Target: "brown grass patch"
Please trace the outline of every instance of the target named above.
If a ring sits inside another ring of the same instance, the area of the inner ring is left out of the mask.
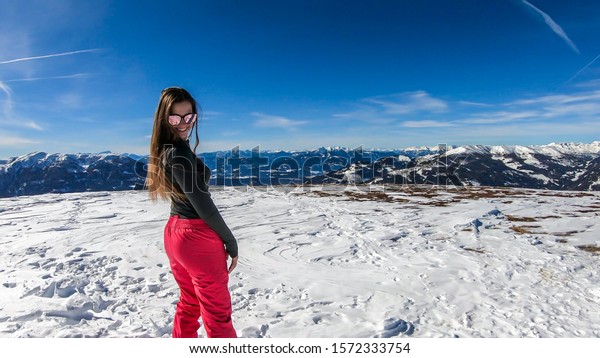
[[[555,241],[558,243],[566,243],[569,241],[565,239],[556,239]]]
[[[580,245],[576,247],[584,251],[589,252],[593,254],[598,255],[600,254],[600,247],[595,245]]]
[[[467,247],[463,247],[463,249],[467,251],[474,252],[481,254],[485,254],[485,251],[480,249],[469,248]]]
[[[530,226],[512,226],[511,229],[515,232],[519,234],[535,234],[538,232],[536,232],[529,230],[533,228],[538,228],[541,226],[532,225]]]
[[[429,201],[427,202],[420,202],[417,204],[421,205],[434,206],[441,207],[445,207],[454,202],[455,201]]]
[[[412,202],[409,199],[401,198],[393,196],[390,196],[391,200],[392,201],[402,203],[407,203]]]
[[[413,196],[417,196],[427,198],[429,199],[437,197],[440,195],[441,190],[426,189],[422,188],[418,188],[414,187],[416,188],[411,188],[405,191],[410,195]]]
[[[506,217],[509,221],[518,222],[535,222],[536,220],[536,218],[528,217],[521,217],[510,215],[506,215]]]
[[[305,194],[310,195],[314,195],[320,197],[332,197],[341,196],[338,194],[336,194],[323,191],[312,191]]]
[[[508,193],[504,193],[496,191],[480,190],[482,191],[475,191],[461,192],[458,197],[459,199],[464,200],[475,200],[485,198],[495,198],[508,195]]]
[[[464,189],[458,192],[457,193],[459,199],[470,200],[511,197],[511,198],[520,197],[527,194],[525,192],[518,190],[507,188],[487,188],[485,189]],[[512,203],[512,199],[506,202],[508,203]]]
[[[372,200],[389,202],[394,201],[394,198],[388,195],[384,192],[379,191],[375,191],[363,193],[361,193],[350,191],[345,191],[344,194],[352,200],[359,200],[363,201],[367,200],[371,201]]]
[[[573,231],[561,232],[552,233],[552,235],[557,236],[563,237],[572,236],[574,234],[578,233],[578,231],[574,230]]]
[[[592,197],[596,196],[595,194],[583,192],[574,192],[570,193],[558,192],[555,193],[551,192],[541,192],[536,195],[540,196],[559,197],[575,198],[578,197]]]
[[[441,194],[435,193],[426,193],[422,192],[424,193],[412,193],[409,195],[416,196],[417,196],[429,199],[435,198],[439,196]]]

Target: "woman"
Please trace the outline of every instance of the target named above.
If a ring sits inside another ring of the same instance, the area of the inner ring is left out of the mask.
[[[195,150],[198,145],[197,123],[198,113],[196,102],[187,90],[182,88],[173,87],[163,90],[155,113],[146,183],[150,197],[154,202],[159,197],[171,200],[170,217],[164,229],[164,245],[174,277],[180,288],[180,298],[176,308],[172,337],[196,337],[200,325],[198,320],[201,316],[208,337],[236,337],[231,318],[231,300],[228,288],[228,275],[236,268],[238,257],[237,242],[212,200],[207,188],[211,170],[195,155]],[[195,129],[196,143],[193,151],[189,145],[189,134]],[[227,268],[227,254],[233,259]]]

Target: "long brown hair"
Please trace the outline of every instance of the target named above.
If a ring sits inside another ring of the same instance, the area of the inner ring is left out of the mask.
[[[148,167],[145,185],[149,192],[149,196],[151,200],[156,201],[159,196],[164,200],[182,200],[186,198],[180,187],[173,185],[172,180],[165,175],[165,170],[162,164],[165,156],[165,150],[167,146],[172,145],[177,141],[182,141],[175,129],[169,124],[167,118],[171,113],[171,109],[174,104],[188,101],[191,104],[193,112],[198,114],[198,118],[194,124],[192,129],[195,133],[196,142],[193,150],[194,154],[199,143],[198,130],[197,128],[201,113],[197,112],[199,107],[194,99],[189,92],[182,88],[178,87],[169,87],[162,91],[154,116],[154,121],[152,134],[150,144],[150,153],[148,161]]]

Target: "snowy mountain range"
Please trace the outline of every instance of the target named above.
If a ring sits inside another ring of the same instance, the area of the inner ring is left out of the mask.
[[[566,190],[600,190],[600,140],[589,144],[573,143],[555,143],[539,146],[500,146],[414,147],[396,150],[329,147],[306,151],[259,151],[258,147],[251,150],[238,150],[203,153],[200,156],[212,171],[212,183],[222,185],[333,184],[355,183],[372,184],[422,184],[470,186],[492,186]],[[147,157],[126,153],[118,154],[107,152],[92,154],[48,154],[44,152],[34,152],[0,162],[0,197],[49,193],[142,189],[146,173]]]
[[[408,163],[406,168],[392,171],[380,180],[384,183],[389,182],[415,184],[463,185],[512,187],[559,190],[600,190],[600,141],[589,144],[562,143],[539,146],[466,146],[452,149],[438,154],[419,157]]]
[[[0,166],[0,197],[6,197],[22,195],[34,195],[46,193],[55,193],[112,190],[127,190],[141,188],[146,174],[144,168],[145,160],[138,160],[128,154],[101,153],[93,154],[48,154],[44,152],[34,152],[23,156],[10,158],[6,163]]]

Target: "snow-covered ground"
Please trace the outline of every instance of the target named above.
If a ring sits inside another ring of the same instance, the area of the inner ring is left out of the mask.
[[[423,187],[387,187],[381,192],[336,186],[301,190],[262,188],[213,190],[213,197],[239,241],[240,262],[230,281],[236,330],[245,337],[600,337],[600,275],[599,271],[600,193],[556,192],[513,189],[471,188],[439,190]],[[169,214],[168,202],[152,203],[143,191],[56,194],[0,199],[0,337],[169,337],[178,293],[162,244],[163,229]]]

